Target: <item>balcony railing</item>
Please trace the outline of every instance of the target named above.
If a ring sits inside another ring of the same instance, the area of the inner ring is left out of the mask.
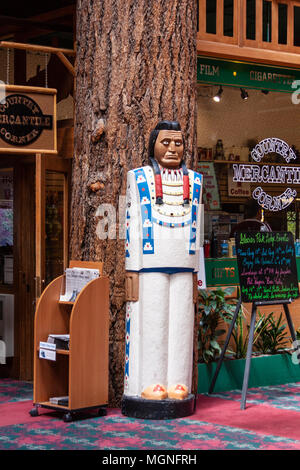
[[[198,0],[198,39],[202,40],[235,45],[242,47],[248,47],[295,53],[300,53],[300,1],[288,0]]]

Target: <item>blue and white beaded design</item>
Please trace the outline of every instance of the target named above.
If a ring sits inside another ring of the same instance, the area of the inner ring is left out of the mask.
[[[126,239],[125,248],[126,258],[130,257],[129,247],[130,243],[130,217],[128,209],[126,212]]]
[[[135,175],[140,198],[141,209],[142,225],[142,231],[143,237],[142,242],[143,250],[143,254],[154,254],[154,240],[153,236],[152,215],[151,201],[149,189],[144,170],[142,167],[138,169],[134,170]]]
[[[196,239],[197,221],[197,217],[199,208],[199,204],[201,191],[202,179],[202,175],[198,173],[194,172],[193,189],[192,199],[191,222],[190,235],[189,250],[189,254],[196,254]]]
[[[130,303],[127,303],[126,312],[126,327],[125,332],[126,330],[125,339],[125,369],[124,386],[125,390],[127,390],[129,385],[129,362],[130,342],[130,319],[131,307]]]
[[[183,227],[191,224],[191,219],[187,221],[178,223],[172,222],[166,222],[159,220],[154,217],[152,217],[153,222],[159,225],[166,227],[174,228]]]

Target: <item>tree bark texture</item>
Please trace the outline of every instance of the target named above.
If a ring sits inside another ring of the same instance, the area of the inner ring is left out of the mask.
[[[125,196],[127,171],[148,163],[147,151],[149,134],[159,120],[164,119],[179,120],[185,139],[185,157],[188,167],[192,168],[196,151],[196,0],[78,0],[77,7],[75,103],[74,154],[72,190],[70,251],[71,259],[104,260],[104,270],[110,281],[110,405],[118,406],[123,392],[125,309],[124,287],[125,283],[125,267],[124,231],[120,228],[124,221],[124,208],[119,207],[119,196]],[[116,209],[116,238],[112,225],[104,227],[107,238],[99,237],[99,229],[109,211],[103,204],[110,204]]]

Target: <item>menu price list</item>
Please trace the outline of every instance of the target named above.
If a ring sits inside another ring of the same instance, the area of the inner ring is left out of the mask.
[[[294,299],[299,296],[298,281],[293,235],[288,232],[241,232],[236,234],[236,250],[240,284],[242,301],[246,302],[265,301],[276,301]]]

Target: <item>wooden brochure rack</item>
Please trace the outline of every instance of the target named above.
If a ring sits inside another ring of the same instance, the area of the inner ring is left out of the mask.
[[[80,292],[74,302],[60,302],[60,296],[64,282],[64,276],[60,276],[52,281],[43,292],[37,304],[35,320],[34,347],[34,407],[30,412],[31,416],[38,416],[38,406],[57,410],[64,412],[63,421],[72,421],[73,415],[77,412],[93,408],[99,408],[99,414],[105,415],[108,402],[108,363],[109,307],[109,279],[102,276],[103,263],[71,261],[70,267],[92,268],[100,270],[100,277],[89,282]],[[40,341],[47,342],[48,334],[70,334],[69,350],[56,350],[56,361],[39,358],[39,349]],[[68,396],[68,406],[63,406],[50,403],[50,398],[59,396]]]

